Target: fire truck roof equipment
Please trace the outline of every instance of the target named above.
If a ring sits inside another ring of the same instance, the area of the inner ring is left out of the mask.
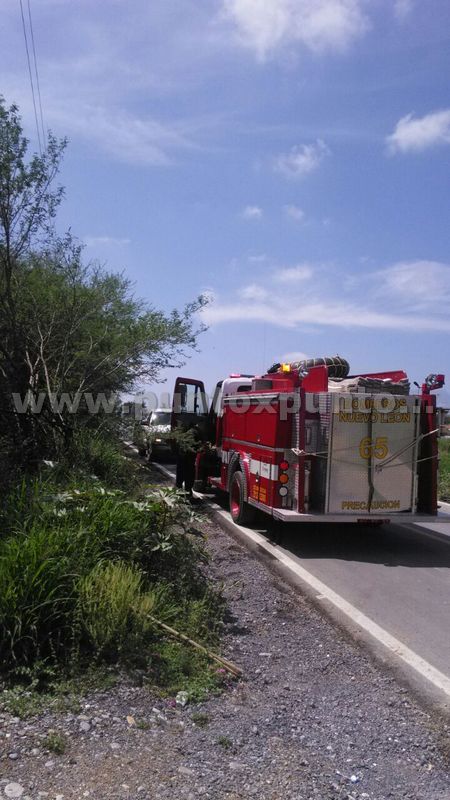
[[[328,377],[335,379],[343,379],[347,377],[350,370],[349,362],[337,355],[332,357],[320,357],[297,361],[292,362],[288,365],[277,362],[268,369],[267,374],[273,374],[279,372],[283,372],[288,371],[285,366],[289,366],[291,370],[297,370],[301,373],[306,373],[309,369],[320,366],[326,366],[328,369]]]

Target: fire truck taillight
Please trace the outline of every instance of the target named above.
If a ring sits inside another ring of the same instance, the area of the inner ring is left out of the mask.
[[[288,495],[288,490],[289,476],[287,472],[290,466],[289,462],[285,459],[279,463],[279,475],[278,480],[280,485],[278,488],[279,495],[284,498]]]

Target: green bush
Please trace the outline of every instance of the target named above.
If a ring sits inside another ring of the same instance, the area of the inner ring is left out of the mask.
[[[198,564],[205,559],[202,548],[187,538],[185,534],[193,525],[192,509],[184,500],[183,494],[173,489],[157,489],[147,492],[142,499],[130,500],[120,490],[107,490],[96,486],[88,490],[69,490],[50,497],[50,515],[60,514],[65,525],[90,531],[92,544],[98,554],[96,560],[121,560],[132,563],[145,573],[146,581],[152,584],[164,579],[180,588],[181,595],[188,586],[189,592],[197,580],[204,583]]]
[[[201,536],[187,536],[196,529],[197,518],[182,492],[169,488],[138,486],[134,466],[124,458],[120,445],[106,435],[85,430],[78,433],[58,463],[44,463],[39,473],[24,478],[3,494],[0,513],[0,707],[23,716],[36,711],[61,694],[60,687],[74,681],[84,682],[92,666],[96,675],[108,665],[119,663],[141,680],[170,694],[183,689],[194,700],[219,687],[221,680],[206,658],[188,644],[173,640],[150,616],[207,645],[218,645],[223,609],[221,597],[209,584],[202,569],[207,559]]]
[[[203,642],[216,641],[222,609],[216,594],[210,590],[200,567],[206,558],[201,546],[185,533],[192,523],[192,510],[174,489],[154,489],[139,500],[129,500],[121,490],[107,490],[96,484],[88,489],[57,489],[50,480],[23,482],[6,498],[3,524],[9,534],[0,541],[0,671],[23,679],[23,668],[30,670],[27,682],[33,682],[38,672],[42,685],[49,681],[43,676],[48,665],[69,666],[75,662],[82,663],[94,652],[100,661],[134,657],[161,634],[148,623],[149,612]]]
[[[42,744],[45,749],[57,755],[63,755],[66,751],[68,747],[68,740],[66,735],[62,733],[58,733],[57,731],[49,731],[45,738],[43,739]]]
[[[78,477],[81,474],[93,476],[110,487],[128,489],[136,485],[139,479],[139,466],[125,457],[123,448],[116,434],[106,429],[100,430],[93,430],[89,428],[82,428],[74,432],[69,445],[62,449],[59,460],[59,471],[67,478],[75,473]]]

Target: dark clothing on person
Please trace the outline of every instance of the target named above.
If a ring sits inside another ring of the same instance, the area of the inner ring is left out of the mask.
[[[179,452],[177,457],[176,470],[176,487],[183,490],[183,485],[184,483],[184,488],[187,493],[191,494],[193,488],[195,476],[195,468],[196,452]]]
[[[189,449],[178,448],[176,467],[176,488],[183,489],[184,483],[184,490],[191,496],[195,478],[195,466],[197,453],[203,443],[203,437],[198,425],[193,425],[187,430],[192,431],[194,437],[194,441]]]

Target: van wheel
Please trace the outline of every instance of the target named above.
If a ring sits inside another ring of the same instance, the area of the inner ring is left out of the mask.
[[[247,525],[251,523],[254,518],[254,509],[248,505],[244,498],[245,496],[245,481],[244,476],[241,471],[237,470],[234,474],[232,478],[230,490],[230,513],[234,522],[241,525]]]

